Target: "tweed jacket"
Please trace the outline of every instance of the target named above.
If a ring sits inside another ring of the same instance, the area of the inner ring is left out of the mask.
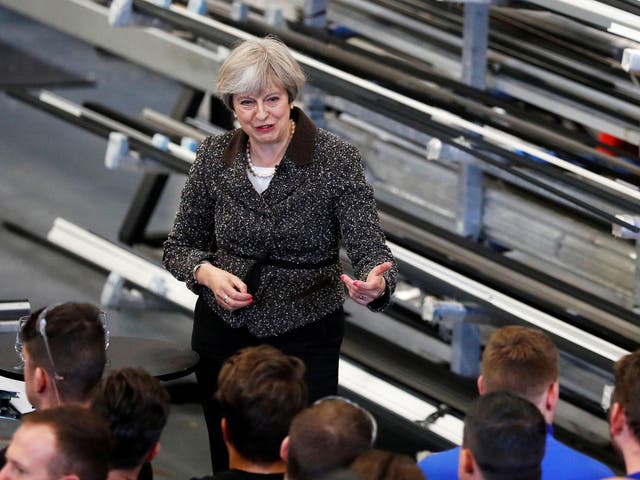
[[[297,127],[287,150],[267,190],[258,195],[247,177],[246,148],[248,136],[240,129],[205,139],[200,146],[183,191],[174,225],[165,244],[163,262],[168,270],[197,294],[204,296],[211,308],[232,327],[246,326],[257,337],[277,335],[312,322],[338,309],[345,300],[345,289],[339,277],[343,271],[338,255],[341,239],[353,264],[356,278],[364,279],[374,266],[393,259],[379,224],[372,187],[365,180],[363,164],[357,149],[335,135],[317,127],[300,109],[294,108],[292,115]],[[209,289],[196,283],[191,272],[204,259],[244,280],[259,258],[267,261],[259,272],[259,284],[252,293],[255,302],[232,313],[222,309]],[[394,262],[394,267],[385,273],[387,288],[383,296],[369,304],[370,310],[379,311],[385,307],[395,287],[397,268]]]

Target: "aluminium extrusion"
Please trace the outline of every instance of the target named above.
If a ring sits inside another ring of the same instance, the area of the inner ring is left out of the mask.
[[[407,263],[430,275],[434,276],[481,301],[508,313],[528,323],[589,351],[610,362],[614,362],[630,352],[566,323],[556,318],[495,290],[434,262],[418,255],[398,245],[387,242],[394,256],[399,260]]]
[[[5,300],[0,302],[0,327],[2,327],[7,320],[16,320],[21,316],[29,314],[31,310],[31,306],[29,300]]]
[[[460,445],[462,441],[463,421],[449,414],[445,414],[433,422],[428,424],[423,420],[438,411],[437,407],[367,372],[342,357],[339,364],[339,384],[355,393],[368,399],[413,423],[420,423],[422,426],[453,443]]]
[[[372,7],[365,7],[360,1],[350,0],[340,0],[337,5],[332,7],[333,19],[339,23],[343,23],[362,34],[390,46],[411,56],[431,64],[449,78],[462,79],[462,70],[460,60],[437,46],[422,42],[416,43],[416,39],[409,34],[407,27],[458,49],[463,47],[459,37],[422,24],[420,28],[415,19],[409,18],[381,7],[371,10]],[[607,97],[598,91],[526,62],[489,49],[488,58],[491,63],[498,63],[528,74],[535,75],[554,87],[578,96],[589,102],[596,102],[603,106],[635,118],[639,118],[640,111],[638,107],[627,101],[613,97]],[[607,82],[614,84],[619,92],[628,95],[618,78],[596,70],[595,75]],[[366,17],[362,12],[371,11],[378,15],[383,15],[384,19],[402,26],[398,29]],[[499,78],[502,85],[508,85],[517,80],[503,73],[493,73],[492,76]],[[564,116],[576,120],[580,117],[580,106],[572,106]],[[556,102],[542,100],[536,105],[546,109],[553,108]],[[506,92],[528,102],[526,94]],[[346,5],[358,6],[358,11],[351,10]],[[572,60],[563,60],[573,69]],[[582,66],[577,69],[585,71],[586,67]],[[631,87],[631,82],[627,81],[626,84]],[[635,91],[631,94],[638,97]],[[624,123],[618,119],[616,123]],[[575,119],[572,115],[578,115]]]
[[[442,109],[433,107],[349,73],[338,69],[293,50],[292,54],[303,66],[311,69],[314,75],[323,76],[341,84],[345,87],[350,86],[383,97],[400,106],[406,106],[422,114],[428,115],[432,121],[448,126],[470,131],[480,136],[487,142],[511,152],[521,151],[583,178],[588,179],[601,186],[640,201],[640,192],[610,180],[549,154],[535,146],[498,130],[485,128]],[[256,37],[237,28],[222,23],[212,19],[196,15],[172,5],[169,9],[172,15],[215,29],[217,36],[224,36],[227,40],[234,38],[242,40]],[[136,0],[136,5],[146,5],[148,10],[157,10],[149,0]]]
[[[151,292],[161,296],[185,309],[194,311],[197,296],[188,290],[184,283],[179,281],[163,268],[153,264],[105,239],[86,230],[58,216],[54,221],[53,225],[47,234],[48,241],[106,270],[114,272]]]
[[[204,91],[210,90],[213,85],[213,72],[217,71],[226,56],[226,50],[214,51],[201,46],[154,27],[143,27],[129,26],[122,28],[110,26],[108,20],[109,9],[89,0],[0,0],[0,5],[94,45],[116,54],[130,61],[146,67],[167,77]]]
[[[435,122],[447,124],[472,131],[484,137],[486,141],[499,145],[511,151],[522,150],[545,161],[583,177],[588,178],[605,187],[640,200],[640,194],[594,174],[586,170],[556,158],[531,145],[527,145],[519,140],[514,141],[510,140],[504,141],[505,136],[496,131],[491,132],[448,112],[433,108],[387,89],[379,86],[316,61],[306,56],[292,52],[303,65],[332,76],[350,84],[382,96],[431,116]],[[216,21],[171,5],[170,10],[173,14],[189,18],[221,32],[226,35],[240,39],[254,38],[253,36],[236,28],[228,26]],[[22,13],[34,15],[41,3],[33,0],[0,0],[0,5],[4,5]],[[92,3],[85,0],[50,0],[44,3],[48,6],[55,4],[61,7],[65,5],[85,5]],[[152,31],[157,34],[157,38],[172,36],[157,29],[148,29],[127,28],[126,31]],[[202,53],[209,56],[215,56],[217,60],[221,60],[222,54],[216,56],[212,51],[199,47]],[[66,23],[57,22],[53,24],[63,30],[71,27]],[[49,16],[40,14],[36,18],[45,23],[49,23]],[[101,32],[104,34],[119,38],[123,36],[120,30],[117,34]],[[148,4],[151,8],[153,4],[147,0],[142,0],[138,3]],[[205,75],[210,77],[210,72],[218,69],[210,64],[211,69]],[[96,43],[92,37],[81,37],[90,42]],[[172,71],[170,76],[181,75],[185,73]],[[172,55],[165,53],[170,58],[164,60],[175,60]],[[103,8],[102,16],[106,16],[106,9]],[[54,15],[59,18],[65,15]],[[193,46],[187,42],[181,43]],[[99,7],[93,3],[95,9]],[[179,39],[174,40],[179,43]]]
[[[618,24],[633,29],[637,29],[640,24],[640,17],[624,10],[608,5],[604,2],[593,0],[527,0],[528,2],[565,15],[596,25],[605,29],[609,29],[612,24]]]

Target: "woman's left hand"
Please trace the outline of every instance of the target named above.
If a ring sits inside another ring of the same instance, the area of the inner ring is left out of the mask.
[[[346,286],[348,290],[350,298],[361,305],[366,305],[379,297],[384,293],[386,286],[386,281],[383,274],[392,267],[392,262],[385,262],[373,268],[368,275],[366,281],[354,280],[344,273],[340,278]]]

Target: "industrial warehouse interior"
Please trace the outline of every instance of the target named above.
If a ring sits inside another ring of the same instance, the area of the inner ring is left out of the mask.
[[[0,251],[3,334],[15,336],[18,314],[63,301],[90,302],[106,311],[110,336],[160,342],[180,352],[190,350],[195,296],[162,267],[162,245],[172,224],[197,144],[228,129],[232,119],[213,94],[218,69],[232,47],[249,38],[276,35],[294,52],[308,78],[299,104],[318,125],[358,147],[375,194],[380,222],[399,268],[399,280],[389,307],[380,315],[348,299],[344,305],[347,323],[340,361],[339,393],[371,409],[380,426],[379,446],[418,457],[461,444],[464,414],[475,397],[480,354],[493,330],[510,323],[543,329],[560,349],[560,402],[554,423],[556,438],[623,473],[624,464],[611,447],[606,413],[616,360],[639,347],[640,335],[640,162],[637,151],[640,144],[640,6],[632,0],[588,1],[552,0],[463,2],[403,0],[223,1],[0,0]],[[191,368],[160,375],[172,397],[172,410],[153,469],[156,479],[192,478],[210,474],[208,438]],[[18,423],[4,404],[1,442],[6,445]],[[18,359],[12,346],[0,356],[4,365]],[[118,361],[145,368],[133,354]],[[340,252],[347,272],[350,260]]]

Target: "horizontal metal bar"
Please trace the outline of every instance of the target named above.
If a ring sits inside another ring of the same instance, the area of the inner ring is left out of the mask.
[[[0,0],[0,6],[6,7],[89,43],[95,45],[170,78],[203,91],[211,89],[213,76],[226,56],[226,51],[216,52],[157,28],[151,27],[135,27],[119,28],[110,26],[108,19],[109,9],[90,0]]]
[[[131,147],[139,152],[152,158],[162,165],[180,173],[188,173],[190,165],[195,159],[195,153],[169,141],[168,151],[162,150],[153,145],[152,138],[128,126],[69,101],[50,92],[42,91],[37,97],[22,90],[10,90],[8,94],[35,107],[55,115],[69,122],[104,138],[108,138],[110,133],[114,131],[127,135]]]
[[[196,296],[186,288],[185,284],[179,281],[163,268],[153,264],[99,236],[92,233],[62,218],[58,217],[47,234],[48,241],[106,270],[111,271],[153,293],[160,295],[173,303],[191,311],[195,308]]]
[[[630,352],[601,339],[521,302],[487,286],[475,281],[437,263],[420,256],[398,245],[388,242],[394,256],[399,260],[407,263],[429,275],[435,277],[457,289],[462,291],[484,303],[491,305],[534,326],[538,327],[575,345],[583,348],[613,363]]]
[[[640,23],[640,17],[629,12],[608,5],[604,2],[592,0],[528,0],[529,2],[553,11],[596,25],[605,29],[609,29],[612,24],[619,24],[629,28],[637,30]]]
[[[437,407],[359,368],[354,364],[341,357],[339,367],[339,384],[359,395],[364,397],[393,412],[413,423],[421,422],[434,413],[438,411]],[[426,428],[453,443],[460,445],[462,441],[463,421],[449,414],[446,414],[427,425],[420,423]]]
[[[293,51],[294,57],[305,67],[310,70],[312,83],[315,80],[320,88],[327,88],[326,82],[339,90],[338,94],[346,94],[345,88],[354,87],[364,92],[382,97],[400,106],[408,107],[417,113],[427,115],[422,121],[435,123],[458,130],[458,134],[475,134],[494,146],[516,154],[525,153],[595,183],[601,187],[637,201],[640,197],[639,191],[597,174],[570,162],[558,158],[531,144],[495,128],[485,127],[442,109],[428,105],[400,93],[317,60],[299,52]],[[230,46],[234,43],[231,39],[244,40],[256,37],[249,33],[215,20],[201,16],[172,5],[170,11],[174,18],[180,18],[192,25],[197,24],[210,27],[212,29],[199,29],[198,33],[212,40],[221,40]],[[159,15],[168,21],[172,20],[164,9],[158,7],[149,0],[135,0],[135,6],[144,7],[146,12]],[[186,22],[183,26],[188,27]]]

